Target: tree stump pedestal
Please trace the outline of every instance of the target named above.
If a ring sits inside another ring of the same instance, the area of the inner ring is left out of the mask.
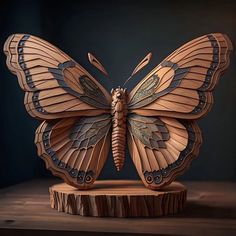
[[[181,211],[185,207],[187,192],[185,186],[177,182],[173,182],[159,191],[154,191],[146,188],[141,181],[131,180],[101,180],[95,182],[92,189],[86,190],[79,190],[65,183],[57,184],[49,187],[51,207],[65,213],[84,216],[109,217],[153,217],[176,214]]]

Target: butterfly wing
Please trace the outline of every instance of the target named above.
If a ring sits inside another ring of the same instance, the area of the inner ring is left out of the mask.
[[[139,174],[145,185],[153,189],[157,189],[173,181],[176,177],[184,172],[193,158],[197,156],[201,142],[201,133],[196,123],[190,120],[198,119],[210,111],[213,101],[212,92],[217,82],[219,77],[229,65],[229,55],[232,50],[232,45],[227,36],[217,33],[203,36],[191,41],[178,49],[174,52],[152,71],[131,91],[128,101],[128,106],[129,112],[135,114],[129,117],[129,129],[128,142],[131,155]]]
[[[75,117],[58,120],[48,121],[44,121],[37,130],[35,140],[38,150],[38,155],[42,157],[46,163],[48,169],[50,169],[54,175],[61,177],[67,183],[80,189],[85,189],[90,187],[98,176],[104,164],[107,157],[110,145],[110,136],[111,118],[109,114],[105,114],[95,117],[82,117],[80,120]]]
[[[82,67],[59,49],[47,42],[35,36],[22,34],[17,34],[9,36],[4,46],[4,51],[7,56],[7,66],[13,73],[17,75],[20,87],[25,91],[25,106],[29,114],[34,117],[41,119],[54,119],[66,117],[88,115],[92,116],[110,112],[111,97],[105,89]]]
[[[217,82],[219,77],[229,65],[229,55],[232,50],[232,45],[227,36],[219,33],[216,33],[203,36],[189,42],[175,51],[160,64],[156,67],[131,91],[128,102],[128,107],[130,111],[140,115],[151,116],[163,116],[187,119],[197,119],[209,112],[213,102],[212,92]]]
[[[160,117],[148,117],[135,114],[130,114],[128,117],[128,142],[130,153],[139,175],[146,186],[152,189],[158,189],[168,184],[175,179],[178,175],[182,174],[189,165],[192,159],[198,155],[199,149],[201,142],[201,134],[196,122],[180,121],[174,118]]]
[[[92,184],[99,174],[108,154],[110,139],[110,122],[111,124],[110,111],[111,97],[107,92],[88,72],[72,59],[56,47],[45,41],[35,36],[22,34],[10,35],[4,46],[4,51],[7,56],[7,66],[13,73],[17,75],[20,86],[25,92],[25,106],[29,114],[34,117],[40,119],[45,120],[36,131],[35,142],[38,148],[38,152],[54,175],[58,175],[68,183],[79,188],[88,188]]]

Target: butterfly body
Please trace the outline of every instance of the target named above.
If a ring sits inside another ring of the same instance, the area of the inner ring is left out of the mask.
[[[111,92],[112,98],[111,110],[112,118],[112,152],[115,165],[117,170],[120,171],[124,165],[125,157],[126,135],[126,119],[128,111],[127,108],[127,90],[119,87],[115,89],[114,88]]]
[[[141,179],[146,187],[155,190],[167,185],[187,170],[192,160],[198,156],[200,146],[202,142],[201,132],[195,120],[199,119],[208,113],[213,104],[213,98],[212,94],[219,77],[229,65],[229,56],[232,49],[232,44],[226,35],[218,33],[204,35],[189,42],[176,50],[159,64],[136,85],[129,93],[123,88],[118,87],[109,94],[103,86],[79,64],[59,49],[46,41],[34,36],[25,34],[12,34],[5,43],[4,51],[7,56],[7,66],[13,73],[17,75],[20,87],[25,91],[25,108],[31,116],[43,121],[36,131],[35,140],[39,155],[45,162],[47,167],[55,175],[60,177],[67,183],[80,189],[90,188],[99,175],[106,161],[111,146],[116,169],[121,170],[125,160],[125,145],[128,144],[130,155]],[[150,54],[148,54],[137,66],[132,74],[138,71],[149,62]],[[95,57],[90,55],[90,62],[106,74],[105,70]]]

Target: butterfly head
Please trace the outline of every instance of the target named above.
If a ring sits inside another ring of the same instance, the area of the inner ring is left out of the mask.
[[[120,86],[115,89],[113,89],[112,88],[111,93],[113,100],[122,100],[126,98],[127,94],[127,89],[125,88],[121,88]]]

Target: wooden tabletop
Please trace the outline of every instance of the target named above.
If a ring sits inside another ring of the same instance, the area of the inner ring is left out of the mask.
[[[0,235],[34,235],[32,236],[43,235],[57,236],[64,235],[119,235],[123,232],[123,235],[134,235],[138,234],[149,235],[205,235],[209,236],[214,235],[236,235],[236,183],[222,182],[183,182],[188,188],[188,200],[186,209],[181,213],[174,216],[155,218],[107,218],[85,217],[58,212],[50,208],[48,188],[52,185],[61,181],[55,179],[37,179],[0,190]]]

